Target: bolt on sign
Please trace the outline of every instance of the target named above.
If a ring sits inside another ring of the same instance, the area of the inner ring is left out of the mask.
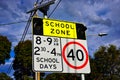
[[[46,72],[50,71],[54,72],[69,73],[90,73],[89,57],[88,56],[87,43],[85,34],[85,30],[87,29],[83,24],[72,22],[58,20],[48,19],[37,18],[33,18],[32,22],[33,28],[33,55],[32,56],[33,60],[33,69],[36,73],[36,71]]]

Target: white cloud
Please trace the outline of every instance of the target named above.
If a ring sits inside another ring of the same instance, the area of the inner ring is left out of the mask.
[[[0,33],[3,32],[7,32],[9,30],[3,27],[0,27]]]
[[[113,41],[112,41],[106,44],[106,45],[110,45],[111,44],[115,45],[120,48],[120,45],[117,44],[120,44],[120,39],[118,39]]]

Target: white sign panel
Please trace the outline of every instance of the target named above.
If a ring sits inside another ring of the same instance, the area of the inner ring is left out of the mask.
[[[63,66],[63,73],[90,73],[90,69],[89,62],[88,54],[87,45],[85,40],[71,39],[66,39],[62,38],[61,40],[62,46],[62,52]]]
[[[44,36],[34,35],[34,56],[33,54],[34,58],[33,60],[34,67],[34,71],[62,71],[62,66],[61,68],[62,64],[61,55],[60,38],[54,37],[50,37]]]

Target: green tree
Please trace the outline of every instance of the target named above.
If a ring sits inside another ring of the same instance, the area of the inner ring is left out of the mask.
[[[10,58],[10,54],[11,46],[11,42],[6,38],[8,37],[2,36],[0,34],[0,65],[3,64],[5,64],[5,60]]]
[[[13,69],[15,70],[14,75],[16,79],[17,80],[23,80],[27,77],[25,76],[32,76],[33,75],[32,66],[32,42],[30,40],[26,40],[28,41],[21,42],[16,46],[14,50],[15,52],[15,59],[13,63]]]
[[[9,77],[9,76],[4,73],[0,73],[0,80],[13,80],[13,79]]]
[[[35,74],[32,70],[32,42],[29,40],[27,40],[23,42],[19,42],[17,46],[16,46],[14,50],[15,52],[15,59],[13,63],[13,69],[15,70],[14,75],[16,80],[32,80],[34,78],[34,74]],[[41,73],[41,77],[42,77],[46,74],[43,73]]]
[[[47,75],[45,79],[46,80],[81,80],[80,74],[78,77],[78,74],[74,74],[66,73],[53,73],[48,75]]]
[[[111,46],[102,46],[95,52],[94,57],[95,58],[91,59],[91,73],[88,75],[86,75],[87,80],[120,80],[120,49],[113,45],[109,45]]]
[[[91,73],[89,74],[85,74],[85,79],[88,80],[97,80],[97,79],[100,74],[97,69],[96,65],[94,61],[95,61],[94,58],[89,57],[90,61]]]

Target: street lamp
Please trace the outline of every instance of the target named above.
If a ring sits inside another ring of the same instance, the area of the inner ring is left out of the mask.
[[[100,36],[101,37],[109,35],[106,33],[101,33],[103,32],[96,34],[89,34],[86,36]]]
[[[99,33],[98,36],[102,37],[103,36],[107,36],[109,34],[105,33]]]

